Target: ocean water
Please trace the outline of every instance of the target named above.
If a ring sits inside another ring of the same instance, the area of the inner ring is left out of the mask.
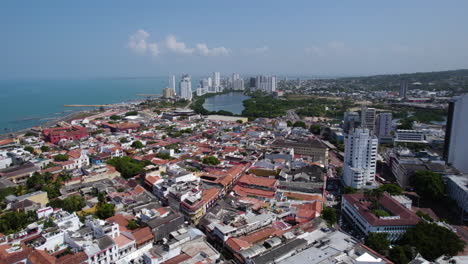
[[[244,108],[243,101],[249,99],[250,97],[245,95],[241,92],[232,92],[230,93],[218,95],[211,97],[206,98],[203,107],[210,111],[216,111],[223,110],[228,111],[234,114],[241,114]]]
[[[114,79],[70,80],[0,80],[0,134],[23,129],[42,124],[56,118],[62,117],[73,112],[92,108],[63,107],[66,104],[105,104],[118,103],[133,100],[144,99],[144,97],[137,96],[137,94],[161,94],[163,88],[168,86],[168,77],[156,77],[154,78]]]

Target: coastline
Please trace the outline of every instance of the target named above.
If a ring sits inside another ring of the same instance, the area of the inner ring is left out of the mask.
[[[91,109],[77,110],[72,112],[64,116],[53,118],[46,122],[33,127],[29,127],[22,129],[8,132],[0,134],[0,140],[11,138],[14,138],[29,131],[34,127],[39,127],[43,129],[54,126],[61,122],[66,122],[76,118],[77,117],[86,114],[90,114],[90,115],[94,112],[99,110],[99,107],[88,107]],[[145,100],[130,100],[126,101],[112,104],[108,104],[105,108],[107,110],[118,107],[128,107],[129,105],[141,102]]]

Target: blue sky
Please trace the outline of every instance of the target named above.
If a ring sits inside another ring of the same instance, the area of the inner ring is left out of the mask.
[[[217,70],[226,73],[237,72],[243,74],[263,73],[270,74],[342,76],[441,70],[468,68],[468,1],[395,0],[389,1],[311,1],[259,1],[213,1],[119,1],[115,0],[85,1],[3,1],[0,5],[0,78],[75,78],[149,76],[162,76],[172,73],[179,74],[185,71],[197,76]]]

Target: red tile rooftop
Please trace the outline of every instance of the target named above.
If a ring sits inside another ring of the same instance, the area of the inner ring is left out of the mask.
[[[188,255],[184,253],[180,254],[175,257],[161,263],[162,264],[178,264],[190,259],[192,258]]]
[[[254,185],[261,186],[272,188],[276,186],[277,181],[278,180],[265,177],[260,177],[254,176],[250,174],[246,174],[240,177],[238,184]]]
[[[149,241],[153,239],[154,237],[149,227],[143,227],[145,228],[140,228],[138,229],[133,231],[132,234],[135,238],[137,246],[138,245],[140,245]]]
[[[129,220],[132,219],[133,219],[133,217],[125,215],[125,216],[121,214],[117,214],[107,219],[104,221],[111,223],[115,223],[119,225],[119,230],[124,232],[128,232],[131,230],[128,230],[126,226],[127,226]]]
[[[132,240],[121,234],[122,235],[120,235],[114,239],[114,240],[118,246],[120,248],[126,245],[127,245],[133,241],[134,240]]]
[[[242,196],[254,196],[266,198],[274,198],[275,196],[275,192],[273,191],[267,191],[259,189],[249,188],[236,185],[233,189],[233,190],[237,195]]]
[[[383,219],[378,217],[369,209],[370,203],[366,198],[364,194],[361,193],[357,194],[344,194],[343,198],[358,209],[359,214],[365,218],[367,222],[373,226],[392,226],[411,225],[415,225],[421,220],[414,212],[409,209],[405,207],[396,200],[391,197],[387,192],[383,194],[379,201],[380,205],[388,211],[395,216],[399,216],[399,219]]]

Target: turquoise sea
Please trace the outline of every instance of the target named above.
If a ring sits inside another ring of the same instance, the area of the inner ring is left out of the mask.
[[[154,78],[114,79],[63,80],[0,80],[0,134],[23,129],[42,124],[56,118],[67,115],[74,111],[78,111],[91,108],[86,108],[64,107],[65,104],[101,104],[118,103],[132,100],[145,99],[136,95],[139,94],[161,94],[163,88],[168,86],[168,77],[156,77]],[[193,84],[197,83],[193,80]]]

